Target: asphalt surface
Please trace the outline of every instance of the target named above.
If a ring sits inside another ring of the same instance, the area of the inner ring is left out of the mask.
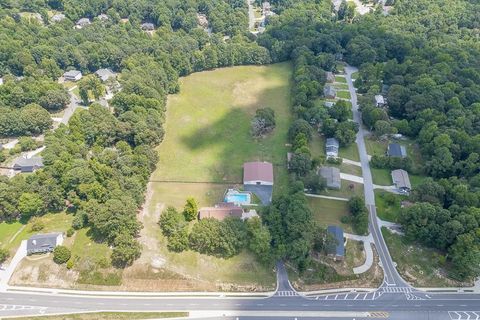
[[[356,143],[358,148],[362,170],[364,185],[365,203],[369,212],[369,229],[372,235],[380,260],[381,265],[384,272],[384,281],[382,286],[386,286],[409,287],[410,285],[401,278],[396,269],[383,237],[381,233],[381,229],[378,224],[375,202],[374,189],[372,176],[369,164],[369,161],[364,138],[366,133],[362,125],[361,114],[358,109],[357,98],[356,92],[352,80],[351,75],[359,69],[347,65],[345,69],[347,82],[351,97],[353,116],[353,120],[359,124],[359,130],[357,134]]]
[[[282,262],[277,262],[277,290],[271,297],[203,297],[155,296],[155,292],[148,296],[126,292],[111,296],[93,292],[89,294],[48,292],[28,291],[21,292],[9,290],[0,292],[0,317],[95,311],[190,311],[192,316],[202,315],[202,319],[256,320],[285,319],[299,320],[308,319],[366,319],[421,320],[480,320],[480,294],[456,293],[428,293],[417,290],[409,285],[400,277],[390,256],[377,222],[372,179],[364,139],[364,132],[361,126],[357,138],[364,179],[365,201],[369,210],[370,228],[384,272],[384,282],[380,288],[374,292],[355,292],[321,295],[302,296],[293,289],[288,279],[288,275]],[[353,88],[351,74],[357,69],[350,67],[346,67],[347,79],[352,98],[354,120],[361,124],[361,118],[357,108],[356,94]]]

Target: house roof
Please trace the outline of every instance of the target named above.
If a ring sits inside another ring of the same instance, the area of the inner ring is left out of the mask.
[[[76,24],[79,25],[87,25],[91,23],[89,18],[82,18],[78,20]]]
[[[41,157],[32,157],[30,158],[20,157],[15,160],[14,167],[43,167],[43,158]]]
[[[326,72],[326,79],[328,82],[332,82],[335,81],[335,75],[331,72]]]
[[[65,19],[65,15],[61,13],[60,13],[53,15],[51,18],[52,21],[57,22],[61,21]]]
[[[344,242],[343,235],[343,230],[341,227],[332,225],[327,227],[327,231],[333,235],[337,242],[336,246],[335,247],[335,251],[329,253],[333,253],[338,256],[344,256],[345,254]]]
[[[145,22],[147,23],[142,23],[141,26],[142,29],[145,30],[153,30],[155,29],[155,25],[153,23]]]
[[[105,81],[112,77],[116,76],[115,75],[112,70],[103,68],[96,71],[95,74],[103,81]]]
[[[383,96],[381,95],[375,95],[375,102],[378,104],[384,104],[385,102],[385,100]]]
[[[326,141],[326,145],[327,149],[329,147],[334,147],[339,148],[339,143],[337,139],[333,138],[327,138]]]
[[[262,162],[256,161],[258,162],[248,162],[244,163],[244,172],[243,181],[264,181],[268,182],[273,183],[273,165],[268,162]]]
[[[393,182],[399,189],[403,189],[408,188],[406,189],[411,189],[411,184],[409,178],[408,172],[402,169],[396,169],[398,170],[393,170],[391,173]]]
[[[70,78],[74,78],[78,76],[79,75],[81,75],[81,71],[75,70],[71,70],[69,71],[68,71],[64,73],[64,77]]]
[[[405,146],[401,145],[397,143],[392,143],[388,145],[388,147],[387,154],[392,157],[401,157],[403,158],[407,156],[406,150]]]
[[[334,87],[330,85],[325,85],[324,90],[324,95],[327,96],[334,96],[336,95],[336,91]]]
[[[340,171],[338,168],[332,167],[321,167],[319,170],[319,175],[325,179],[326,181],[327,187],[339,189],[341,186]]]
[[[219,220],[222,220],[228,217],[237,217],[242,218],[243,211],[242,207],[236,205],[232,203],[220,203],[213,207],[206,207],[200,208],[199,213],[199,219],[212,218]]]
[[[102,21],[104,21],[109,20],[109,19],[108,15],[104,14],[101,14],[97,16],[98,19]]]
[[[31,237],[27,240],[27,252],[31,251],[40,250],[45,248],[54,247],[57,245],[57,237],[62,234],[60,233],[51,233],[47,234],[38,234]]]

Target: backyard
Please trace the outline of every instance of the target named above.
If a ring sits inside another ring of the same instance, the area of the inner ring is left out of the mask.
[[[158,148],[159,160],[156,171],[152,175],[146,202],[141,218],[144,225],[141,239],[144,249],[139,260],[124,272],[122,284],[130,288],[177,290],[221,290],[236,291],[249,290],[254,291],[274,289],[275,275],[271,266],[263,266],[256,261],[253,255],[246,251],[237,256],[225,260],[188,251],[180,253],[169,252],[166,247],[166,240],[161,234],[157,223],[162,210],[168,206],[182,208],[187,197],[195,197],[200,207],[213,205],[221,200],[226,188],[242,186],[242,166],[245,161],[271,161],[274,166],[274,193],[287,189],[286,153],[287,131],[291,121],[290,108],[290,89],[291,67],[288,63],[267,66],[247,66],[223,69],[193,74],[180,80],[180,94],[169,96],[167,111],[166,138]],[[258,140],[251,137],[250,122],[257,108],[271,107],[275,112],[276,127],[272,132]]]
[[[312,197],[308,197],[307,200],[310,208],[313,214],[314,220],[321,225],[326,227],[330,225],[337,225],[342,227],[345,232],[352,233],[352,226],[349,224],[345,224],[341,222],[341,217],[350,215],[347,202],[343,201]]]

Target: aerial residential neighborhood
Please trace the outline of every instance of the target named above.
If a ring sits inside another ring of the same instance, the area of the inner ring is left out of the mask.
[[[480,46],[478,36],[480,2],[468,0],[199,0],[45,1],[10,0],[0,4],[0,319],[172,319],[286,320],[326,319],[459,320],[480,319]]]

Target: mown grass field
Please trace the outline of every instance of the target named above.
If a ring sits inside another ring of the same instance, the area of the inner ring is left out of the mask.
[[[66,232],[66,230],[70,228],[73,216],[63,212],[59,213],[50,213],[30,220],[22,230],[21,228],[23,225],[19,222],[12,224],[0,223],[0,238],[3,244],[5,242],[5,247],[10,250],[13,255],[23,239],[24,241],[33,235],[39,233],[62,232]],[[39,231],[33,231],[32,226],[36,221],[40,223],[45,227]],[[8,235],[6,237],[1,230],[3,225]],[[13,240],[12,238],[18,230],[21,230]]]
[[[341,226],[344,230],[346,232],[352,233],[352,228],[350,224],[345,224],[341,222],[341,217],[349,215],[348,205],[346,201],[333,200],[320,198],[307,197],[308,204],[313,214],[315,220],[321,225],[325,226],[332,225],[336,225]]]
[[[166,240],[161,234],[157,224],[159,214],[167,206],[172,205],[178,208],[182,208],[187,197],[194,197],[200,206],[209,206],[221,201],[226,188],[242,185],[243,163],[247,161],[271,161],[274,165],[274,193],[287,189],[288,176],[286,168],[287,138],[288,128],[291,122],[290,103],[290,82],[292,70],[290,64],[283,63],[267,66],[246,66],[222,69],[194,74],[180,80],[180,94],[169,96],[168,102],[165,139],[158,148],[159,160],[156,171],[152,175],[152,191],[145,226],[147,235],[156,243],[154,251],[145,246],[145,256],[160,256],[163,262],[163,268],[177,272],[181,277],[195,280],[209,289],[237,290],[236,286],[255,286],[259,288],[274,289],[275,275],[271,267],[259,264],[250,252],[244,251],[240,255],[225,260],[188,251],[180,253],[169,252],[166,247]],[[254,139],[250,132],[250,122],[257,108],[271,107],[275,112],[276,127],[273,132],[260,139]],[[174,282],[176,276],[172,274],[172,279],[162,279]],[[144,277],[154,277],[152,273]],[[234,285],[228,288],[223,285]]]
[[[349,91],[345,91],[343,90],[341,91],[337,91],[337,98],[346,99],[350,100],[351,98],[350,92]]]
[[[358,152],[358,148],[356,144],[354,143],[353,143],[346,147],[340,147],[339,150],[339,157],[344,158],[355,161],[360,161],[359,153]]]
[[[205,182],[242,183],[242,166],[244,162],[257,160],[270,161],[275,165],[275,192],[286,186],[287,174],[285,166],[287,149],[286,145],[288,127],[291,121],[290,108],[290,88],[291,66],[287,63],[268,66],[246,66],[222,69],[194,74],[181,79],[181,93],[169,97],[167,110],[166,135],[165,139],[157,149],[160,157],[156,170],[152,176],[152,180],[163,180]],[[275,110],[276,126],[273,132],[261,139],[253,139],[250,133],[250,122],[256,110],[263,107],[269,107]],[[169,203],[169,192],[160,201]]]

